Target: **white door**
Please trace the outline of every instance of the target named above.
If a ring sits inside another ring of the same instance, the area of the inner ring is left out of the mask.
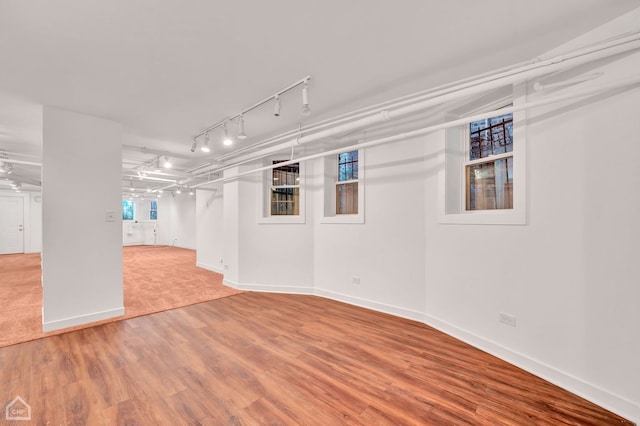
[[[23,222],[23,197],[16,197],[0,196],[0,254],[24,253]]]

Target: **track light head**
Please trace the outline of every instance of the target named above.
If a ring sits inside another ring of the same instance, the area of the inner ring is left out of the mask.
[[[204,138],[204,142],[201,148],[201,151],[207,153],[211,152],[210,151],[209,140],[209,134],[210,133],[206,132]]]
[[[195,151],[197,147],[198,142],[196,138],[193,138],[193,142],[190,150],[191,152],[195,152]]]
[[[274,112],[274,116],[278,117],[280,114],[281,107],[280,96],[277,94],[274,99],[275,99]]]
[[[163,167],[168,169],[172,167],[172,164],[169,157],[168,156],[164,156],[163,161]]]
[[[244,127],[244,120],[243,115],[240,115],[239,119],[238,120],[238,136],[237,134],[238,139],[246,139],[247,137]]]
[[[302,115],[307,116],[311,115],[311,109],[309,108],[308,93],[308,84],[306,79],[305,81],[302,90],[302,103],[303,105],[301,111]]]
[[[228,129],[226,124],[225,122],[224,129],[224,136],[223,143],[225,146],[229,146],[233,144],[233,139],[229,136]]]

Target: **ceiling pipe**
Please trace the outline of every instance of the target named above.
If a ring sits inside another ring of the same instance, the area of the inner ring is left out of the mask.
[[[488,73],[479,79],[467,81],[458,86],[450,85],[443,89],[435,89],[420,97],[424,97],[423,101],[404,106],[409,101],[408,97],[400,102],[400,107],[393,110],[389,109],[390,104],[384,109],[376,111],[361,119],[339,125],[319,132],[290,139],[284,143],[270,147],[265,154],[241,157],[236,161],[226,166],[204,171],[186,180],[186,182],[204,176],[208,173],[217,172],[265,157],[273,153],[288,149],[294,144],[302,144],[361,129],[414,113],[420,112],[430,107],[450,101],[482,93],[522,81],[531,80],[544,74],[556,72],[600,59],[640,48],[640,33],[636,32],[630,35],[621,36],[602,43],[577,50],[545,60],[537,60],[531,64],[497,73]],[[345,116],[336,121],[343,121],[349,118]],[[293,131],[284,134],[290,135]],[[303,128],[301,132],[307,131]],[[329,121],[324,126],[329,125]]]
[[[269,165],[238,173],[233,176],[223,177],[191,186],[193,189],[204,185],[237,179],[239,177],[268,170],[301,162],[338,154],[342,152],[355,150],[408,139],[413,137],[422,136],[436,131],[467,124],[472,122],[515,112],[585,97],[592,95],[625,87],[640,84],[640,77],[634,77],[612,83],[600,85],[581,92],[556,96],[515,106],[501,108],[431,126],[416,130],[353,145],[346,147],[342,147],[298,158]]]
[[[224,160],[236,156],[240,153],[258,149],[266,145],[295,136],[296,142],[305,143],[342,133],[360,129],[364,127],[391,119],[398,115],[407,114],[454,99],[479,93],[514,82],[527,80],[606,57],[636,49],[640,46],[636,42],[640,40],[640,33],[634,32],[609,39],[600,43],[546,59],[534,58],[520,66],[514,65],[506,67],[456,82],[413,94],[331,119],[304,128],[283,133],[281,137],[271,138],[240,151],[237,150],[217,159]],[[288,148],[292,142],[291,139],[273,149],[277,151]],[[315,129],[332,125],[332,128],[304,136]],[[386,114],[393,108],[392,116]],[[340,127],[335,125],[348,121]],[[353,120],[360,117],[365,117],[360,120]]]

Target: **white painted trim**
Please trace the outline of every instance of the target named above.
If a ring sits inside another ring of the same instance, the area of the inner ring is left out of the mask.
[[[322,213],[319,220],[321,224],[365,224],[365,175],[366,171],[365,158],[365,148],[357,149],[358,153],[358,179],[339,183],[341,184],[358,182],[358,214],[335,214],[336,207],[335,192],[338,184],[337,179],[337,154],[331,157],[323,157],[322,184],[323,191],[322,198]],[[326,175],[327,166],[331,166],[332,172],[331,178]],[[327,215],[327,210],[331,210],[333,214]],[[351,150],[346,150],[342,152],[348,152]],[[327,194],[328,190],[332,194]]]
[[[507,362],[525,370],[598,405],[640,425],[640,405],[599,387],[589,383],[518,352],[512,350],[432,316],[425,314],[423,320],[425,324],[501,359]]]
[[[224,271],[223,267],[221,267],[215,266],[200,262],[196,262],[196,266],[201,268],[207,270],[218,273],[224,275]]]
[[[77,316],[65,318],[57,320],[45,322],[43,317],[42,330],[45,332],[57,330],[91,323],[124,315],[125,311],[125,307],[120,307],[114,309]]]
[[[260,284],[242,284],[234,282],[231,286],[237,289],[242,290],[261,292],[280,293],[294,294],[309,295],[314,294],[313,287],[307,286],[276,286]],[[225,282],[226,285],[226,279]]]
[[[259,204],[257,223],[262,225],[275,224],[306,224],[306,165],[302,162],[298,162],[299,166],[299,171],[300,183],[296,185],[299,189],[299,201],[300,203],[298,215],[271,215],[271,199],[270,192],[273,187],[271,178],[273,169],[265,170],[262,176],[262,183],[258,192],[258,206]],[[266,164],[271,165],[273,161],[288,161],[289,159],[278,156],[268,157]]]
[[[314,294],[319,296],[338,301],[388,314],[420,322],[423,323],[424,314],[421,312],[407,309],[392,305],[385,304],[342,294],[320,289],[315,289]]]

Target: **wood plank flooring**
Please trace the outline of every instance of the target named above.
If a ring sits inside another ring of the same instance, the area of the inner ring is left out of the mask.
[[[475,425],[618,425],[631,423],[557,387],[422,324],[313,296],[254,293],[248,293],[59,335],[0,349],[0,409],[19,395],[32,407],[32,424],[47,425]]]

